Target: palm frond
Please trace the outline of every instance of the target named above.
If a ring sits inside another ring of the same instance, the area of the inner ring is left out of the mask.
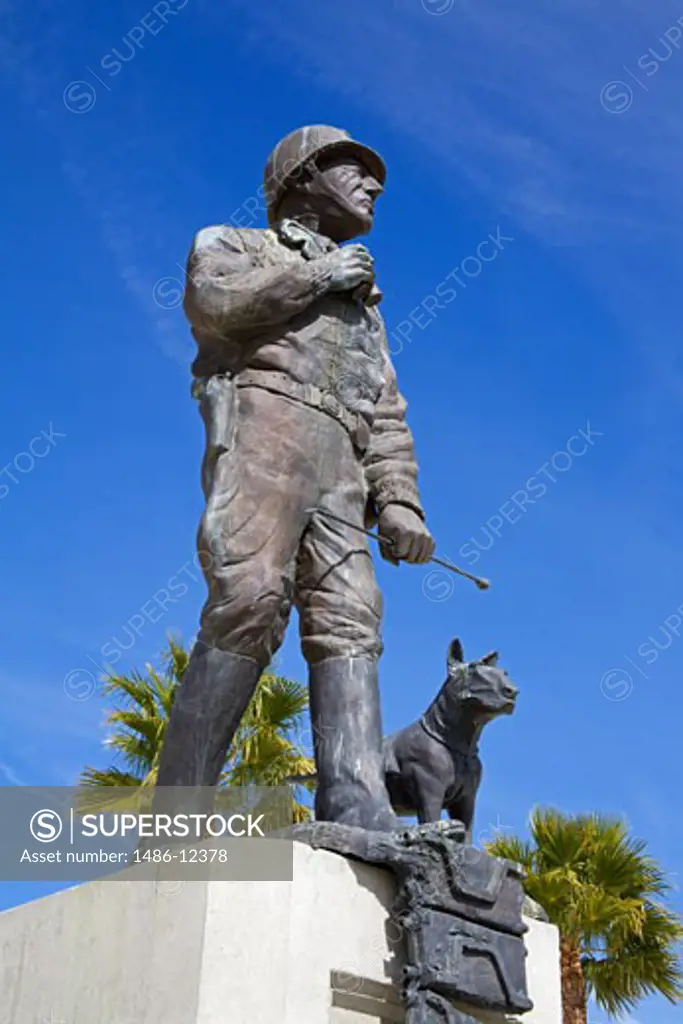
[[[519,863],[528,873],[533,871],[534,863],[534,849],[531,843],[514,836],[509,836],[501,834],[485,845],[487,852],[494,857],[503,858]]]
[[[88,800],[88,794],[109,786],[153,786],[156,782],[159,759],[172,706],[189,661],[190,653],[177,638],[170,637],[161,658],[162,670],[146,664],[144,675],[134,668],[129,674],[113,674],[104,682],[103,695],[112,702],[105,719],[110,732],[103,743],[120,763],[104,770],[87,767],[81,775],[80,784]],[[314,764],[299,740],[302,722],[308,706],[308,692],[306,686],[277,674],[272,665],[262,676],[233,741],[221,780],[221,785],[278,787],[288,784],[288,778],[315,774]],[[310,809],[304,800],[312,785],[290,786],[295,820],[308,820]]]
[[[623,1014],[634,1009],[639,1002],[648,995],[660,994],[671,1002],[683,1001],[683,981],[676,947],[683,937],[683,928],[678,918],[665,908],[653,903],[646,903],[642,925],[637,934],[621,937],[622,941],[612,943],[612,948],[602,956],[586,957],[584,961],[584,973],[598,1005],[611,1015]]]
[[[78,814],[91,813],[97,811],[102,812],[117,809],[126,800],[125,792],[140,788],[140,780],[135,775],[112,768],[103,771],[87,766],[82,771],[74,803],[74,809]]]
[[[683,1000],[683,975],[677,947],[683,937],[683,927],[679,918],[654,899],[666,895],[671,888],[660,865],[647,853],[645,841],[632,836],[621,819],[595,813],[569,816],[554,808],[535,808],[530,815],[530,842],[507,836],[499,837],[487,847],[490,853],[521,862],[526,870],[525,891],[544,908],[570,948],[578,949],[588,991],[606,1012],[613,1015],[629,1012],[647,995],[658,993],[673,1001]]]

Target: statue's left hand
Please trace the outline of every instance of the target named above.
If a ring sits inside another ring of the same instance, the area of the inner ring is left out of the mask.
[[[392,542],[392,546],[380,544],[381,556],[394,564],[404,561],[415,564],[427,563],[434,553],[435,543],[421,518],[409,507],[398,504],[389,504],[382,510],[378,525],[378,533]]]

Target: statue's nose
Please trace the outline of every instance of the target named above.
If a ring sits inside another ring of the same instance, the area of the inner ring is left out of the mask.
[[[514,700],[517,696],[519,691],[516,687],[511,684],[504,684],[503,689],[503,694],[507,699]]]
[[[372,177],[365,178],[365,190],[373,200],[383,193],[384,189],[380,182]]]

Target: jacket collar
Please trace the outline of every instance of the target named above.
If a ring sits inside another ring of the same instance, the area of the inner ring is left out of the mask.
[[[314,259],[337,248],[337,244],[330,239],[307,228],[295,220],[286,218],[277,223],[276,231],[281,242],[294,249],[299,249],[305,259]]]

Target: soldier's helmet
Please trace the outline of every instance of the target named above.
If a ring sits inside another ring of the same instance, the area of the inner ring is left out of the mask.
[[[288,186],[308,161],[323,153],[335,152],[341,154],[347,153],[360,161],[382,185],[386,178],[386,166],[378,153],[355,140],[345,130],[325,125],[313,125],[296,129],[281,140],[269,156],[264,173],[265,196],[268,206],[268,219],[271,224],[276,220],[277,206]]]

